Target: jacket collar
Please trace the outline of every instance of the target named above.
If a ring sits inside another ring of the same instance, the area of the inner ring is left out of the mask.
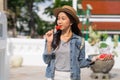
[[[77,39],[81,37],[82,36],[79,36],[73,33],[73,35],[71,39]]]

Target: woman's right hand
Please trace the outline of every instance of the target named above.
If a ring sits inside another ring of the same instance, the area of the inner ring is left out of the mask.
[[[53,39],[53,28],[51,31],[50,29],[47,33],[46,31],[45,38],[47,41],[47,43],[51,44]]]

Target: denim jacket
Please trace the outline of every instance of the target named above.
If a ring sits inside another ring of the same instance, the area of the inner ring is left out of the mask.
[[[83,38],[74,34],[73,34],[72,38],[70,40],[70,69],[71,77],[70,75],[71,79],[72,80],[80,80],[80,71],[81,73],[80,68],[89,67],[91,64],[91,59],[87,58],[86,60],[85,57],[85,44],[83,40],[82,40]],[[45,49],[43,55],[43,59],[46,64],[48,64],[46,70],[46,77],[49,78],[54,78],[55,66],[55,54],[54,54],[52,50],[51,53],[52,54],[48,54],[46,46],[45,45]]]

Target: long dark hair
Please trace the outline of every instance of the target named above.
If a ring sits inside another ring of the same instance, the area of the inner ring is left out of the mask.
[[[75,20],[69,13],[65,12],[63,13],[67,13],[66,14],[70,20],[72,24],[71,27],[72,32],[77,35],[82,36],[81,30],[78,28],[78,22],[77,24]],[[62,32],[61,30],[57,30],[56,34],[55,32],[53,36],[52,47],[53,49],[57,49],[55,48],[58,46],[60,42],[61,31]],[[58,16],[57,18],[56,16],[55,24],[57,25]]]

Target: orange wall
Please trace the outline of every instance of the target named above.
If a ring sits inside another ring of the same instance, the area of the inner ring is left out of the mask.
[[[82,0],[82,5],[85,10],[86,8],[86,4],[90,4],[92,7],[93,8],[91,12],[92,12],[93,15],[120,15],[120,0]],[[94,22],[91,24],[96,25],[96,29],[99,30],[108,30],[112,31],[110,30],[120,31],[120,22]]]
[[[120,31],[120,22],[95,22],[91,24],[96,25],[96,28],[94,29],[99,30],[107,30],[111,31],[112,30],[116,31]]]
[[[93,26],[94,30],[107,31],[107,30],[110,31],[120,31],[120,22],[93,22],[91,25]],[[79,23],[79,27],[82,31],[82,25],[83,24]],[[84,26],[84,30],[86,30],[86,26]]]
[[[120,14],[120,0],[82,0],[82,4],[84,9],[86,9],[86,4],[90,4],[92,6],[93,10],[92,9],[92,14],[110,14],[111,15],[116,14]]]

